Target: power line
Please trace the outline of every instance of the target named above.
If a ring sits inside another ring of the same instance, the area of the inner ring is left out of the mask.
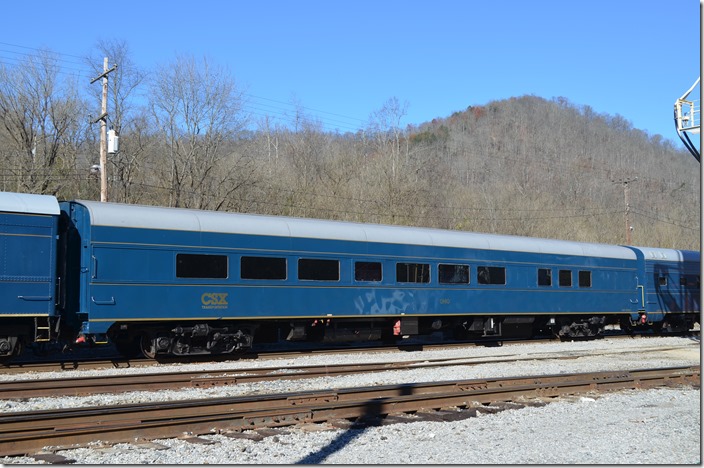
[[[351,121],[359,123],[359,125],[363,125],[367,122],[362,119],[341,114],[312,108],[295,104],[258,96],[250,94],[244,94],[252,98],[280,104],[291,107],[294,112],[299,108],[303,110],[307,110],[340,118],[344,120],[326,118],[327,121],[340,122],[346,125],[352,125],[356,128],[359,126],[346,121]],[[268,104],[260,104],[266,106]],[[270,106],[273,107],[277,106]]]
[[[689,230],[697,232],[700,231],[700,228],[696,228],[684,225],[677,221],[669,218],[662,218],[652,214],[649,214],[639,210],[632,209],[631,211],[634,213],[649,219],[663,223],[673,225],[680,228]]]
[[[56,70],[56,73],[61,75],[70,76],[88,77],[93,72],[86,69],[80,69],[72,67],[68,67],[61,65],[59,69]],[[18,59],[10,57],[2,56],[0,54],[0,63],[12,67],[17,66],[23,64]],[[8,62],[8,60],[17,60],[17,63]]]
[[[432,214],[422,214],[414,213],[410,214],[386,213],[374,213],[367,210],[363,211],[343,210],[331,208],[319,207],[312,208],[306,205],[299,205],[291,203],[283,203],[269,200],[263,201],[249,198],[223,197],[184,188],[178,188],[180,192],[205,198],[216,199],[220,199],[224,198],[233,201],[245,202],[287,208],[342,214],[384,217],[392,216],[419,219],[456,220],[459,216],[447,216]],[[612,215],[620,212],[611,210],[585,215],[569,215],[547,216],[532,217],[528,218],[523,217],[501,218],[471,218],[476,221],[519,221],[534,220],[565,219],[600,216]],[[174,188],[142,183],[136,183],[132,185],[166,191],[170,192],[175,190]]]
[[[5,49],[0,49],[0,52],[7,54],[16,54],[20,56],[9,56],[5,55],[4,58],[11,60],[17,61],[19,64],[26,60],[30,60],[39,57],[35,54],[25,53],[16,52]],[[54,56],[50,51],[47,53],[52,54],[50,57],[53,61],[67,63],[74,65],[79,65],[83,66],[84,64],[79,62],[71,61]],[[69,66],[65,68],[70,68]]]
[[[328,126],[334,126],[345,129],[357,130],[361,127],[355,127],[353,121],[363,124],[364,120],[358,118],[298,105],[251,94],[246,93],[243,95],[250,98],[254,101],[250,104],[245,104],[244,109],[254,115],[269,117],[286,122],[295,123],[296,117],[289,114],[290,112],[305,111],[313,111],[325,116],[316,116],[320,122]],[[610,177],[614,174],[614,170],[603,165],[571,163],[557,158],[551,159],[547,157],[536,157],[531,156],[530,160],[562,175],[575,176],[575,170],[603,173]],[[68,63],[78,64],[79,63],[62,57],[83,59],[83,57],[42,49],[1,42],[1,45],[35,51],[48,52],[58,56],[57,60]],[[430,205],[417,208],[430,209],[467,210],[481,211],[489,208],[447,207]],[[523,163],[528,158],[514,157],[504,153],[496,154],[496,159],[502,159],[506,161]],[[637,212],[641,215],[659,221],[689,229],[693,228],[681,225],[671,220],[667,221],[652,217],[642,212]],[[30,53],[0,49],[0,51],[21,56],[30,56]],[[345,201],[353,201],[365,203],[374,203],[374,201],[362,199],[346,198],[340,198]],[[665,181],[639,176],[640,179],[658,183],[667,183]],[[2,59],[19,61],[21,58],[0,56],[0,63],[4,63]],[[62,69],[75,70],[83,74],[85,70],[61,65]],[[549,212],[553,209],[536,209],[536,211],[544,211]],[[86,68],[85,73],[88,77],[91,72]],[[313,194],[319,197],[329,196],[322,194]],[[510,210],[508,209],[500,209],[496,211]]]
[[[482,207],[460,206],[452,206],[436,204],[426,205],[399,203],[393,205],[400,208],[406,207],[433,210],[444,210],[466,212],[486,212],[531,213],[550,212],[563,213],[569,211],[593,211],[584,213],[580,216],[588,216],[591,214],[597,214],[603,209],[597,207],[593,208],[575,207],[539,208],[522,208]],[[332,194],[328,194],[283,188],[266,185],[266,190],[280,192],[284,192],[300,196],[332,199],[342,203],[354,202],[359,203],[367,203],[372,204],[381,202],[377,199],[345,196]],[[144,162],[142,166],[156,172],[161,168],[149,162]]]
[[[253,115],[272,118],[278,120],[291,123],[296,123],[296,116],[289,115],[286,109],[278,109],[274,107],[275,110],[273,114],[270,110],[264,109],[246,104],[242,107]],[[349,130],[353,132],[359,130],[359,127],[355,127],[344,124],[344,122],[336,121],[328,119],[321,119],[315,116],[314,121],[318,121],[323,124]]]
[[[377,213],[367,211],[345,210],[320,207],[311,208],[310,206],[291,203],[283,203],[272,200],[261,200],[248,197],[231,197],[224,197],[231,201],[245,202],[268,206],[325,212],[340,214],[385,217],[393,215],[389,213]],[[543,212],[552,213],[561,213],[567,210],[582,210],[578,208],[542,208],[538,209],[498,208],[457,207],[437,205],[407,205],[401,204],[394,207],[401,208],[411,206],[415,208],[426,209],[440,209],[463,212],[477,211],[481,212],[520,213],[534,214]],[[594,208],[593,211],[582,213],[520,217],[472,217],[473,221],[533,221],[563,219],[588,218],[621,214],[621,210],[601,210]],[[55,175],[38,172],[31,174],[53,182],[72,181],[90,181],[96,178],[83,172],[72,172]],[[632,213],[658,222],[675,226],[684,229],[696,232],[701,230],[697,227],[686,226],[680,221],[660,216],[637,209],[631,209]],[[379,200],[353,198],[297,191],[270,187],[271,190],[284,191],[295,194],[322,197],[364,203],[374,203]],[[452,216],[444,215],[421,214],[415,213],[406,215],[397,213],[393,216],[422,219],[455,220],[459,218],[460,214]],[[20,182],[28,178],[14,173],[0,173],[0,182]],[[141,187],[172,192],[175,188],[145,183],[132,183],[133,186]],[[219,196],[181,188],[180,192],[212,199],[223,198]]]
[[[313,118],[328,127],[335,127],[352,131],[357,131],[366,122],[359,118],[285,102],[251,94],[243,94],[255,100],[267,102],[253,102],[255,106],[251,106],[253,114],[266,117],[278,117],[265,113],[269,111],[265,108],[272,108],[276,114],[280,114],[279,120],[295,123],[295,117],[289,117],[286,113],[300,110],[311,112]],[[62,68],[79,72],[79,76],[91,76],[95,71],[86,65],[84,61],[86,57],[63,53],[52,50],[26,46],[4,42],[0,42],[1,45],[32,51],[28,52],[0,49],[0,52],[19,55],[21,57],[16,57],[4,55],[0,56],[0,62],[10,66],[22,64],[22,57],[29,58],[37,55],[31,52],[48,53],[57,56],[55,60],[71,64],[81,65],[81,68],[71,67],[62,64]],[[69,57],[82,60],[80,61],[70,60],[62,57]],[[62,71],[58,73],[67,73]],[[261,112],[265,112],[263,116]]]
[[[39,48],[32,47],[9,43],[4,42],[0,42],[0,45],[2,45],[35,51],[36,52],[49,52],[57,55],[75,58],[82,60],[86,58],[84,57],[78,56],[59,52],[51,49],[47,49]]]

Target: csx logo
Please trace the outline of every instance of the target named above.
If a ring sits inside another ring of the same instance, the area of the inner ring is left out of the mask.
[[[228,304],[227,298],[229,293],[204,293],[201,297],[201,301],[204,306],[227,306]]]

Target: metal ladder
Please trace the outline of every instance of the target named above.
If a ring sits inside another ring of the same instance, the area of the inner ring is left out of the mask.
[[[47,316],[45,317],[35,317],[34,320],[35,335],[34,342],[48,342],[52,340],[52,335],[51,318]]]

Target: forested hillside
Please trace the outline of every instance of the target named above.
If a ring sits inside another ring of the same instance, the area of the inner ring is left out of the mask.
[[[416,126],[400,127],[406,107],[393,97],[370,116],[368,124],[355,133],[331,133],[301,108],[285,125],[266,116],[248,113],[246,96],[226,70],[185,56],[151,74],[133,67],[123,44],[111,43],[102,50],[122,64],[110,82],[109,123],[120,134],[120,152],[108,157],[109,201],[419,226],[621,244],[626,243],[625,188],[629,191],[632,244],[699,249],[700,225],[699,164],[684,150],[677,149],[670,140],[638,130],[620,116],[603,115],[562,98],[520,97],[469,107],[458,101],[457,107],[467,109]],[[48,53],[34,55],[15,67],[0,66],[0,186],[1,190],[54,194],[62,198],[99,199],[99,179],[90,169],[98,160],[99,126],[89,124],[99,112],[99,87],[69,78]]]

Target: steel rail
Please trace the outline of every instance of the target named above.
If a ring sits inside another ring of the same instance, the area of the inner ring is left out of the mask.
[[[364,353],[424,351],[425,350],[474,347],[486,345],[488,343],[461,342],[440,344],[430,343],[398,344],[386,346],[360,346],[340,348],[303,348],[284,351],[278,350],[261,350],[238,355],[191,356],[190,358],[162,357],[157,359],[113,357],[99,359],[91,358],[64,358],[51,361],[41,361],[37,362],[21,361],[0,364],[0,374],[17,374],[31,372],[120,368],[147,367],[159,364],[182,364],[224,362],[235,362],[244,360],[277,359],[316,355],[353,354]],[[510,343],[520,343],[526,340],[514,340]],[[532,343],[540,342],[544,340],[533,340]],[[556,341],[552,339],[543,341]]]
[[[233,369],[190,372],[177,372],[142,374],[124,376],[120,375],[97,376],[70,378],[9,381],[0,381],[0,399],[7,399],[72,396],[133,391],[148,391],[185,388],[205,388],[275,380],[296,380],[364,373],[411,369],[512,362],[522,359],[512,355],[512,357],[500,359],[445,358],[432,360],[418,360],[384,363],[337,364],[309,366],[299,366]],[[525,357],[523,359],[537,359],[534,357]],[[561,359],[570,359],[563,355]]]
[[[97,440],[110,443],[127,442],[143,439],[178,437],[187,434],[201,435],[260,428],[284,426],[306,422],[318,423],[330,420],[364,418],[434,409],[459,408],[474,408],[494,402],[503,402],[526,398],[554,398],[565,395],[633,388],[680,385],[700,385],[700,366],[577,374],[568,374],[396,385],[251,396],[140,404],[17,413],[0,416],[0,456],[26,455],[48,447],[56,449],[83,446]]]
[[[621,351],[606,352],[600,351],[577,351],[566,354],[556,355],[546,353],[526,354],[479,358],[468,357],[444,358],[376,363],[342,364],[299,366],[210,370],[211,371],[154,373],[131,375],[113,375],[65,378],[0,381],[0,400],[48,397],[77,396],[104,393],[116,393],[132,391],[153,391],[169,389],[196,388],[207,388],[275,380],[295,380],[355,374],[409,369],[432,368],[515,362],[529,360],[556,360],[576,359],[593,355],[620,354]],[[638,349],[640,353],[665,351],[683,348],[679,347],[654,347]]]
[[[528,339],[515,339],[500,340],[488,342],[473,341],[442,343],[399,343],[387,346],[362,346],[327,348],[323,347],[286,350],[258,350],[235,356],[231,355],[195,356],[188,358],[164,357],[157,360],[142,358],[127,358],[115,356],[101,358],[59,357],[53,360],[35,361],[24,361],[18,360],[7,363],[0,363],[0,374],[19,374],[33,372],[122,368],[147,367],[157,364],[179,364],[225,362],[235,362],[243,360],[272,359],[288,358],[313,355],[322,355],[363,353],[425,351],[429,350],[468,347],[481,347],[512,344],[557,342],[557,338],[550,338]],[[650,338],[650,335],[607,334],[602,338],[617,339]],[[698,331],[693,332],[698,336]]]

